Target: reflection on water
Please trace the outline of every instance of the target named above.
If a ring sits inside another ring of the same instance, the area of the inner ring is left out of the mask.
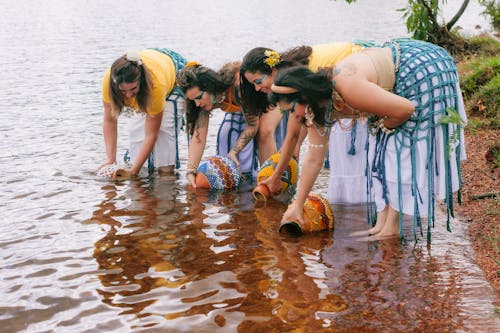
[[[95,178],[94,170],[104,157],[100,87],[101,75],[114,59],[128,49],[167,45],[211,67],[238,59],[249,49],[262,44],[282,50],[295,45],[370,38],[379,40],[406,34],[397,9],[407,2],[403,0],[378,0],[376,8],[367,0],[349,6],[342,1],[316,0],[312,6],[309,0],[242,1],[218,0],[216,5],[201,0],[171,1],[108,1],[27,1],[2,3],[0,14],[0,35],[2,79],[0,83],[0,188],[0,259],[0,326],[2,332],[369,332],[425,331],[450,332],[497,332],[500,322],[493,312],[493,293],[476,264],[463,222],[454,221],[451,235],[438,222],[430,247],[423,242],[359,242],[347,237],[350,232],[366,228],[364,206],[334,207],[336,226],[335,232],[312,234],[297,238],[277,234],[276,230],[285,205],[274,201],[263,207],[255,207],[250,192],[253,184],[246,184],[237,192],[223,194],[187,190],[183,169],[176,177],[145,177],[133,181],[113,182]],[[477,23],[485,26],[474,3],[460,24],[466,29]],[[207,154],[215,154],[215,137],[221,116],[213,115]],[[316,191],[325,194],[329,171],[323,171]],[[120,122],[119,153],[123,153],[128,137]],[[181,162],[185,165],[186,140],[181,138]]]
[[[447,331],[452,332],[487,331],[499,324],[492,312],[491,288],[481,280],[481,274],[471,261],[470,245],[463,239],[460,221],[454,223],[458,230],[451,236],[445,231],[437,231],[432,244],[408,242],[403,244],[397,239],[380,242],[360,242],[348,237],[351,232],[365,228],[365,209],[363,205],[334,207],[336,221],[334,233],[309,234],[299,238],[278,234],[279,217],[287,207],[282,203],[273,201],[262,207],[253,207],[250,190],[231,193],[195,192],[179,190],[172,181],[160,179],[128,182],[124,195],[119,195],[119,183],[103,187],[106,198],[93,213],[92,221],[109,226],[107,234],[95,243],[94,256],[99,266],[101,287],[97,289],[104,303],[120,309],[119,316],[133,316],[127,320],[129,327],[153,332],[160,327],[177,331],[216,332],[280,332],[294,330],[312,332]],[[131,200],[126,206],[119,203],[124,200]]]

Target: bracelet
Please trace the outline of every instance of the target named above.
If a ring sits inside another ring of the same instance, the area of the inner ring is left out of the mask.
[[[386,118],[385,116],[384,118],[380,118],[376,123],[378,128],[383,132],[386,134],[392,134],[394,131],[395,133],[395,129],[389,129],[385,126],[384,122]]]
[[[323,148],[324,146],[324,144],[315,144],[309,143],[309,148]]]
[[[199,166],[192,163],[188,162],[187,165],[187,170],[196,170],[198,167]]]
[[[196,176],[196,172],[192,170],[188,170],[187,172],[186,170],[186,179],[189,175],[193,175]]]

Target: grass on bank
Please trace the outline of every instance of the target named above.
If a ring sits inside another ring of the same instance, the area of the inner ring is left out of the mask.
[[[468,40],[469,48],[462,54],[454,55],[458,63],[458,68],[460,75],[460,83],[463,94],[468,117],[470,121],[467,128],[473,131],[476,129],[500,129],[500,42],[488,36],[478,36]]]
[[[476,131],[481,129],[492,130],[500,130],[500,42],[489,36],[477,36],[467,40],[467,46],[462,54],[453,54],[456,60],[460,78],[460,84],[464,96],[464,100],[468,118],[468,123],[466,128],[473,136]],[[495,142],[489,151],[492,168],[500,168],[500,142]]]

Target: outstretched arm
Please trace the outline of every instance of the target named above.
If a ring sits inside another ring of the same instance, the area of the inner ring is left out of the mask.
[[[116,163],[117,141],[117,120],[112,114],[111,105],[107,103],[104,103],[103,131],[104,141],[107,159],[97,168],[100,169],[107,165]]]
[[[312,188],[323,165],[325,154],[327,150],[330,131],[330,128],[321,136],[314,125],[308,128],[309,146],[304,160],[302,164],[296,196],[294,202],[288,206],[287,210],[284,214],[282,220],[283,222],[293,220],[303,221],[303,209],[305,201]]]
[[[293,154],[296,146],[299,139],[302,126],[302,117],[295,113],[291,113],[287,125],[287,130],[285,138],[282,146],[280,150],[280,157],[277,165],[271,177],[259,183],[267,185],[271,193],[274,194],[278,193],[281,189],[280,179],[283,173],[286,169]]]
[[[196,187],[195,178],[195,174],[203,155],[205,149],[208,132],[209,122],[209,112],[200,109],[200,113],[196,123],[193,135],[190,140],[188,148],[188,161],[186,170],[186,174],[188,181],[191,186]]]

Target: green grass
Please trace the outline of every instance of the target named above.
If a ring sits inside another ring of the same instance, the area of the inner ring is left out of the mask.
[[[500,87],[500,46],[500,42],[487,37],[476,37],[468,40],[469,44],[474,51],[472,52],[466,52],[461,56],[456,56],[460,78],[461,87],[464,97],[468,116],[475,116],[481,119],[470,119],[468,128],[472,130],[476,128],[500,129]]]

